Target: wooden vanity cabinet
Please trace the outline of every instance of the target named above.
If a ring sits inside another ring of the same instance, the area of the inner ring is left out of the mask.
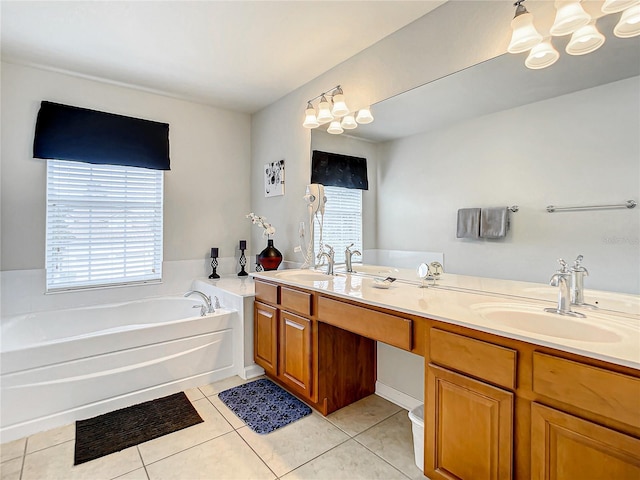
[[[277,309],[264,303],[255,301],[254,306],[254,356],[255,362],[263,368],[267,374],[273,375],[277,375],[278,367],[278,336],[279,326]]]
[[[434,321],[429,321],[425,359],[425,475],[432,479],[487,479],[564,480],[640,479],[640,376],[638,371],[561,351]]]
[[[640,479],[640,372],[635,369],[458,325],[371,306],[352,300],[256,279],[256,293],[254,334],[255,360],[268,375],[325,415],[375,392],[376,375],[376,341],[381,341],[425,357],[424,474],[431,479],[494,480],[563,480]]]
[[[640,440],[594,423],[538,403],[533,403],[531,409],[531,448],[532,480],[563,480],[640,479]]]
[[[428,354],[430,362],[426,366],[425,419],[425,458],[424,473],[431,479],[457,479],[492,480],[512,478],[512,466],[514,439],[514,393],[508,390],[515,388],[516,363],[517,353],[513,350],[435,328],[430,329]]]
[[[312,349],[312,334],[313,322],[309,319],[284,311],[280,311],[280,335],[278,344],[279,354],[279,360],[278,377],[298,393],[306,398],[314,400],[313,393],[312,364],[313,360]]]
[[[313,292],[255,279],[256,299],[254,309],[254,358],[256,363],[264,368],[267,376],[280,384],[325,415],[367,396],[375,392],[376,368],[376,350],[375,341],[325,323],[319,322],[317,318],[318,295]]]
[[[614,479],[640,479],[640,439],[625,433],[640,430],[640,379],[575,361],[535,351],[532,356],[534,401],[531,405],[531,480]],[[617,427],[619,431],[589,420],[586,416]]]

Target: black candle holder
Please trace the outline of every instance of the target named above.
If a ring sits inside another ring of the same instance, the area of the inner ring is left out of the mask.
[[[239,260],[239,264],[241,267],[241,271],[236,275],[241,276],[247,276],[248,274],[245,270],[246,262],[245,249],[241,249],[241,254]]]
[[[218,266],[218,248],[212,248],[211,251],[211,256],[212,260],[211,261],[212,273],[210,274],[208,278],[211,279],[219,279],[220,277],[216,272],[216,270]]]
[[[263,268],[259,261],[259,254],[257,254],[256,257],[255,271],[258,272],[264,271],[263,270]]]

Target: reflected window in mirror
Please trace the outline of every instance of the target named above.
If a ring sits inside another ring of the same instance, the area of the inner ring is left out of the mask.
[[[335,263],[345,263],[345,258],[344,252],[346,247],[353,243],[352,251],[357,250],[362,251],[362,190],[331,186],[325,186],[325,194],[327,198],[325,209],[322,232],[322,240],[324,244],[332,246],[335,251]],[[315,253],[321,252],[320,245],[320,232],[318,228],[314,233],[314,249]],[[355,256],[354,261],[360,261]]]

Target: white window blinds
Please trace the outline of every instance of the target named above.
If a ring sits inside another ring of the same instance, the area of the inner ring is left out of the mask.
[[[56,160],[47,160],[46,291],[157,281],[161,279],[162,258],[163,206],[163,171],[115,165],[97,165],[79,162]]]
[[[327,201],[325,208],[323,232],[323,243],[330,245],[335,249],[335,263],[345,263],[344,251],[347,246],[354,242],[352,249],[362,251],[362,190],[330,186],[325,186],[325,194]],[[316,254],[320,251],[319,238],[319,233],[316,228],[314,246]],[[354,257],[354,261],[358,261],[359,257]]]

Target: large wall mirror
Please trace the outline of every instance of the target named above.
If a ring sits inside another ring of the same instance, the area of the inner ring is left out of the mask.
[[[578,57],[567,55],[557,38],[553,42],[562,55],[556,64],[541,71],[528,70],[524,65],[525,55],[504,55],[372,105],[375,122],[337,136],[316,129],[312,133],[312,149],[327,150],[369,158],[370,191],[365,193],[364,248],[398,250],[443,252],[447,271],[453,273],[546,283],[557,267],[558,257],[571,262],[581,253],[590,275],[585,281],[585,288],[639,294],[640,290],[640,207],[583,210],[548,213],[546,206],[590,206],[623,204],[628,200],[640,200],[640,38],[618,39],[611,34],[615,15],[600,19],[598,25],[608,38],[603,47],[593,53]],[[505,238],[496,240],[456,239],[456,215],[459,208],[519,205],[519,212],[510,214],[510,230]]]

